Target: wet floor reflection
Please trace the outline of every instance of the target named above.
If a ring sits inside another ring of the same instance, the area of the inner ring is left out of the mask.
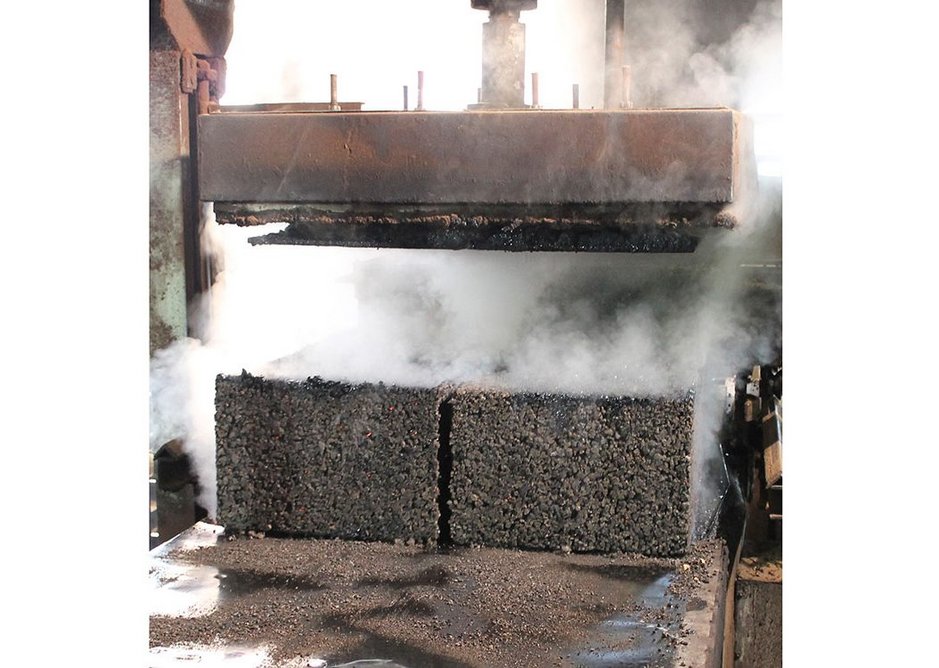
[[[652,622],[648,611],[654,610],[661,611],[672,599],[667,589],[676,575],[670,570],[618,565],[584,566],[579,564],[569,564],[570,568],[583,572],[591,572],[610,579],[619,599],[623,602],[631,604],[632,612],[619,614],[603,621],[597,626],[597,635],[588,645],[570,654],[568,658],[573,665],[584,668],[636,668],[666,665],[673,654],[672,644],[666,641],[666,635],[670,635],[677,631],[677,621],[666,626],[660,626],[661,622]]]
[[[325,587],[321,581],[302,576],[283,573],[268,573],[246,570],[224,569],[217,572],[218,586],[220,595],[222,600],[250,595],[263,590],[285,590],[306,592],[320,590]]]

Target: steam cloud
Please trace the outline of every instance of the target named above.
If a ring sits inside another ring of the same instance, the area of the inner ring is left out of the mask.
[[[741,264],[774,252],[779,193],[763,186],[763,199],[749,208],[745,229],[707,240],[693,255],[615,255],[381,250],[248,245],[246,238],[271,231],[206,224],[206,240],[225,262],[210,296],[194,315],[199,340],[184,340],[154,355],[151,365],[151,448],[183,436],[204,487],[200,503],[215,514],[214,421],[214,378],[217,373],[239,373],[243,368],[258,374],[297,379],[315,375],[336,379],[430,386],[443,382],[489,382],[526,390],[660,397],[715,385],[712,381],[754,363],[772,361],[777,351],[778,303],[757,296]],[[709,21],[695,21],[691,1],[634,3],[628,42],[653,45],[642,52],[631,46],[629,56],[637,86],[633,96],[639,105],[729,104],[774,90],[780,30],[780,1],[755,3],[749,22],[719,42],[704,44],[697,30]],[[714,465],[714,438],[722,418],[719,408],[699,411],[695,431],[703,467]],[[238,24],[235,37],[250,43],[250,25]],[[697,490],[700,497],[713,506],[713,490]],[[602,13],[588,19],[602,25]],[[574,3],[558,3],[571,13]]]
[[[730,370],[740,361],[770,356],[772,343],[746,330],[747,310],[738,299],[742,285],[730,275],[735,247],[726,243],[686,256],[644,256],[425,251],[390,251],[352,263],[347,279],[354,287],[358,308],[357,321],[298,352],[260,367],[266,375],[301,379],[313,373],[346,380],[384,381],[428,387],[442,382],[487,380],[523,390],[661,396],[679,393],[694,385],[709,358],[719,357]]]

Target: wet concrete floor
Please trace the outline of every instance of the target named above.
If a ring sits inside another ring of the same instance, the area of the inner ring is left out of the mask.
[[[425,666],[671,666],[684,637],[683,614],[702,601],[696,594],[705,581],[703,565],[714,549],[697,548],[684,559],[649,559],[640,557],[562,554],[471,548],[445,551],[413,546],[328,540],[242,539],[230,541],[208,525],[196,525],[203,537],[169,546],[151,559],[155,603],[151,618],[151,651],[161,656],[173,648],[198,646],[263,648],[277,666],[399,665],[409,668]],[[166,591],[176,591],[178,610],[167,604]]]

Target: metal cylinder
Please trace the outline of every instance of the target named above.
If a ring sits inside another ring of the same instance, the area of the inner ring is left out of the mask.
[[[539,74],[537,72],[533,72],[531,76],[532,82],[532,108],[540,108],[539,78]]]
[[[623,101],[623,85],[622,68],[625,63],[625,0],[606,0],[605,72],[604,89],[604,108],[613,109],[624,106]]]
[[[579,84],[572,84],[572,109],[580,109],[580,95]]]
[[[628,109],[632,108],[631,91],[631,68],[625,64],[622,68],[622,95],[621,108]]]
[[[407,85],[403,85],[403,111],[409,111],[408,86]]]
[[[211,102],[210,87],[210,82],[206,78],[198,81],[197,91],[198,111],[199,114],[205,114],[209,112]]]
[[[336,74],[330,74],[330,110],[336,111],[341,110],[338,101],[338,78]]]
[[[482,104],[496,107],[517,108],[524,107],[525,39],[525,25],[519,22],[519,15],[517,11],[491,12],[488,22],[483,25],[482,62]]]
[[[473,9],[479,9],[491,11],[501,11],[506,10],[523,11],[536,9],[538,4],[537,0],[471,0],[471,5]]]
[[[424,110],[424,71],[418,71],[418,91],[417,106],[416,108],[419,112]]]

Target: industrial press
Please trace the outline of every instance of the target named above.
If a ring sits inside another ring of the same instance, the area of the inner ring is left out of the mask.
[[[282,230],[253,237],[250,243],[472,251],[693,254],[705,240],[729,235],[746,226],[758,194],[750,120],[731,108],[640,108],[633,105],[632,82],[643,73],[631,71],[626,57],[626,2],[607,0],[604,9],[604,108],[581,109],[579,86],[572,85],[570,109],[548,109],[540,103],[538,74],[526,79],[524,13],[537,10],[537,0],[471,0],[471,7],[489,13],[482,34],[481,86],[462,112],[430,111],[424,103],[422,74],[413,110],[405,87],[401,111],[371,111],[339,99],[337,76],[331,77],[329,101],[225,106],[226,50],[237,22],[233,1],[151,0],[151,353],[187,335],[186,309],[213,281],[212,259],[201,250],[199,232],[207,206],[218,223],[245,226],[286,223]],[[595,660],[584,647],[558,658],[574,665],[669,665],[687,659],[718,666],[725,649],[726,554],[718,549],[701,580],[707,593],[707,619],[697,618],[684,600],[683,617],[658,624],[617,617],[630,630],[637,663],[612,650]],[[775,456],[781,444],[780,373],[756,366],[748,378],[730,384],[728,413],[749,410],[748,429],[777,434],[766,450]],[[172,443],[157,453],[157,474],[165,471],[167,507],[191,504],[192,474],[186,470],[183,444]],[[466,664],[452,663],[461,651],[441,636],[448,649],[435,656],[393,651],[397,641],[388,640],[375,651],[404,665],[478,665],[480,654]],[[446,398],[434,409],[441,422],[435,448],[450,447],[453,413]],[[651,650],[690,626],[700,635],[692,650],[673,646],[661,656]],[[438,495],[441,523],[437,543],[449,548],[449,493]],[[765,474],[760,499],[781,489],[781,461]],[[437,455],[440,485],[450,485],[452,463]],[[194,511],[166,533],[187,528],[197,517]],[[331,660],[376,658],[339,653]],[[250,534],[264,534],[264,526],[244,525]],[[349,538],[340,526],[332,534],[318,537]],[[380,540],[393,541],[395,536],[377,531]],[[687,554],[700,555],[689,541]],[[178,497],[190,485],[190,498]],[[289,512],[300,513],[292,500]]]

